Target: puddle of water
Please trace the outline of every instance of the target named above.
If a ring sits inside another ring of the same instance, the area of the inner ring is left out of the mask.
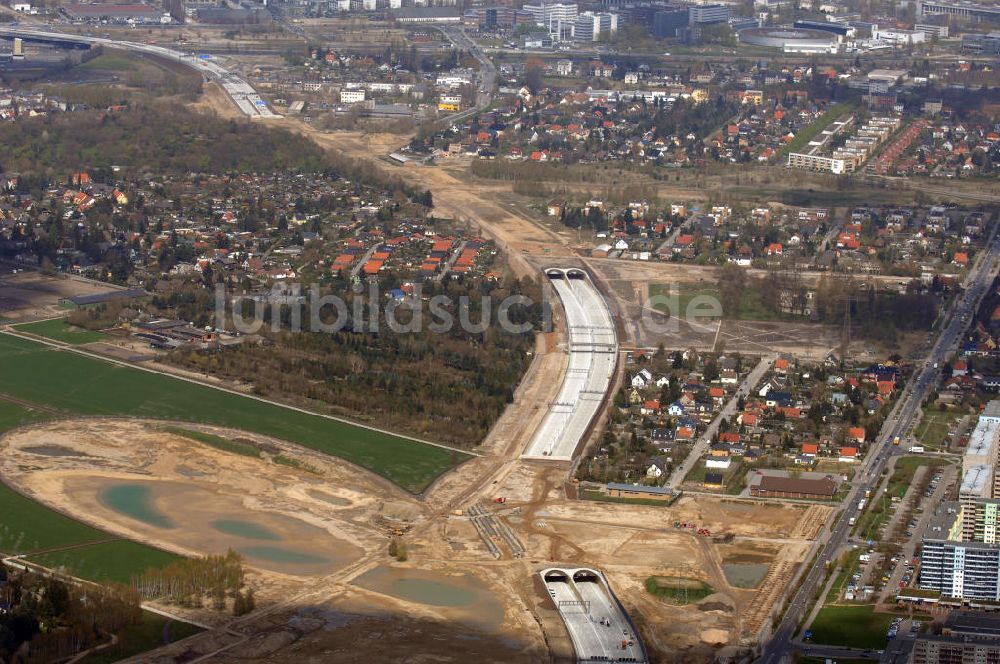
[[[39,455],[53,457],[88,457],[90,455],[59,445],[47,444],[21,448],[23,451]]]
[[[730,563],[722,565],[723,571],[727,580],[732,586],[740,588],[754,588],[758,587],[766,575],[770,566],[766,563]]]
[[[406,569],[381,566],[364,573],[353,581],[355,585],[379,593],[416,603],[456,610],[463,610],[459,620],[493,632],[503,623],[504,615],[503,609],[494,596],[483,587],[482,581],[470,575],[447,575],[425,570]]]
[[[216,530],[225,534],[251,539],[277,541],[284,539],[278,534],[259,524],[249,521],[230,519],[219,519],[211,522],[211,526]]]
[[[98,495],[98,499],[103,505],[128,517],[157,528],[170,529],[175,527],[173,521],[155,507],[151,498],[152,490],[147,484],[116,484],[103,488]]]
[[[329,559],[295,550],[276,546],[249,546],[247,547],[237,547],[238,551],[246,556],[273,562],[300,565],[316,565],[330,563]]]
[[[352,505],[350,501],[340,497],[322,491],[314,490],[309,490],[308,494],[312,497],[331,504],[339,506],[347,506]]]

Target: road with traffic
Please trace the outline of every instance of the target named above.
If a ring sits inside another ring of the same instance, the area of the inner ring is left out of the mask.
[[[793,651],[798,648],[793,639],[801,620],[824,580],[829,565],[847,542],[851,527],[848,523],[862,512],[858,505],[860,497],[877,485],[890,456],[905,453],[905,446],[892,446],[892,440],[907,433],[914,416],[931,388],[936,385],[942,364],[967,325],[970,317],[995,277],[1000,256],[1000,245],[995,227],[987,247],[967,277],[964,291],[954,303],[950,316],[945,316],[936,342],[904,391],[869,452],[867,459],[855,477],[841,517],[823,542],[819,552],[789,604],[782,620],[757,661],[761,664],[780,664],[791,660]]]

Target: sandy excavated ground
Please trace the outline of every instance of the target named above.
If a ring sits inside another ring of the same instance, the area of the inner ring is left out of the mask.
[[[42,502],[117,534],[189,555],[217,552],[228,544],[211,525],[216,519],[246,519],[285,537],[278,545],[327,554],[331,562],[304,567],[249,558],[261,610],[229,624],[226,632],[211,632],[162,650],[155,661],[176,661],[226,648],[214,661],[350,661],[352,653],[365,652],[382,662],[420,653],[416,661],[539,661],[547,652],[568,657],[573,653],[555,608],[536,579],[537,570],[552,563],[593,565],[604,570],[653,649],[675,661],[710,661],[719,645],[737,645],[749,638],[760,624],[755,612],[773,586],[784,585],[808,552],[810,540],[831,509],[825,506],[763,505],[706,496],[684,498],[672,507],[647,507],[569,500],[565,493],[566,464],[524,463],[513,457],[473,478],[465,466],[420,499],[344,462],[261,436],[198,426],[217,435],[254,441],[266,451],[263,460],[231,454],[162,430],[162,423],[129,420],[87,419],[36,425],[10,432],[0,440],[0,471],[5,481]],[[408,600],[357,585],[366,572],[388,567],[467,585],[483,596],[470,606],[443,606]],[[100,490],[113,482],[154,483],[153,504],[185,527],[164,529],[128,517],[103,501]],[[492,558],[465,511],[478,501],[509,526],[526,550],[524,558]],[[652,574],[698,578],[712,585],[717,594],[697,604],[676,608],[646,594],[642,583]],[[730,587],[721,565],[749,560],[771,565],[770,581],[756,590]],[[386,556],[389,526],[405,528],[408,562],[396,563]],[[736,536],[730,545],[672,528],[677,519]],[[265,457],[281,451],[315,467],[314,473],[276,465]],[[171,508],[181,500],[192,519]],[[506,496],[506,504],[488,502],[495,496]],[[219,615],[200,618],[218,624]]]

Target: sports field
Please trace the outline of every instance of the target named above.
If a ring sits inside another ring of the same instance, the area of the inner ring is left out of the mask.
[[[466,459],[466,455],[397,436],[263,402],[163,375],[151,373],[87,357],[9,335],[0,335],[0,393],[31,403],[58,409],[71,414],[142,417],[199,422],[242,429],[272,436],[348,460],[381,475],[411,491],[421,491],[443,472]]]
[[[47,320],[21,324],[13,326],[18,331],[70,344],[77,345],[106,340],[108,337],[102,333],[71,325],[64,319]]]

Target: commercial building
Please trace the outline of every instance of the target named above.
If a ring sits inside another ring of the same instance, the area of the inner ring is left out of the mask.
[[[692,26],[722,23],[728,22],[730,15],[730,10],[729,6],[721,4],[698,4],[689,6],[689,24]]]
[[[917,22],[914,27],[914,31],[921,32],[924,34],[926,40],[939,39],[944,39],[949,37],[949,26],[943,21],[938,21],[926,20],[921,22]]]
[[[963,35],[962,40],[962,50],[970,53],[986,55],[1000,55],[1000,32],[992,32],[984,35],[976,34]]]
[[[537,5],[527,4],[523,5],[522,10],[530,15],[536,24],[546,27],[550,34],[564,36],[572,36],[573,27],[579,14],[577,3],[542,3]]]
[[[918,5],[918,16],[941,15],[951,15],[960,16],[995,22],[1000,21],[1000,6],[994,5],[984,5],[971,2],[957,1],[953,2],[935,1],[920,1]]]
[[[573,38],[582,41],[596,41],[603,35],[610,35],[618,30],[618,14],[603,12],[596,13],[587,11],[579,15],[573,25]]]
[[[872,39],[880,41],[887,42],[897,46],[910,45],[925,42],[925,34],[922,32],[908,30],[892,29],[883,29],[879,28],[872,31]]]

